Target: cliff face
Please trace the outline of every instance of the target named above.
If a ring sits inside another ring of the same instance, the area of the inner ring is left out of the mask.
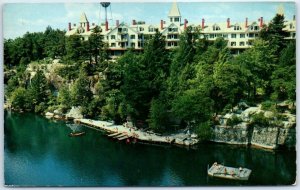
[[[273,119],[271,116],[275,115],[269,112],[271,111],[264,111],[257,107],[251,107],[239,114],[232,114],[223,116],[219,116],[220,120],[220,125],[216,125],[212,127],[213,132],[213,136],[211,141],[216,142],[229,144],[246,145],[250,145],[270,149],[275,149],[280,146],[284,146],[290,148],[295,147],[296,141],[296,128],[295,115],[289,113],[285,113],[285,121],[277,121],[276,125],[271,123],[269,126],[262,126],[255,124],[251,124],[253,115],[258,113],[262,113],[266,116],[270,116],[270,120],[271,122]],[[233,125],[229,126],[227,123],[228,119],[233,118],[231,117],[236,117],[240,119],[240,123]]]
[[[247,145],[250,143],[249,140],[249,128],[247,123],[242,123],[237,125],[230,127],[232,126],[221,125],[217,125],[213,127],[213,137],[212,141],[217,142],[231,144]]]

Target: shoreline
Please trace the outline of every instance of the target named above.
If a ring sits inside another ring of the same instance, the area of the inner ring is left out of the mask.
[[[86,127],[99,131],[104,131],[108,133],[104,135],[108,138],[113,138],[107,135],[115,134],[119,134],[117,136],[122,135],[120,136],[125,137],[119,141],[122,141],[128,139],[135,139],[142,143],[149,144],[159,144],[174,145],[182,147],[192,147],[198,144],[199,140],[195,138],[192,138],[188,135],[184,133],[180,133],[168,135],[163,135],[145,131],[138,129],[134,127],[126,127],[126,123],[122,125],[114,125],[113,123],[105,121],[88,119],[84,118],[80,119],[66,117],[64,113],[59,115],[51,112],[51,116],[46,114],[40,114],[44,117],[48,119],[60,120],[65,121],[69,121],[80,124]],[[278,146],[266,146],[262,144],[258,143],[243,143],[235,141],[218,141],[211,139],[207,141],[211,143],[221,144],[234,145],[253,148],[260,149],[268,151],[276,151],[278,148]],[[19,113],[24,113],[24,111],[10,110]],[[5,110],[9,109],[5,106]],[[284,149],[289,149],[288,147]]]

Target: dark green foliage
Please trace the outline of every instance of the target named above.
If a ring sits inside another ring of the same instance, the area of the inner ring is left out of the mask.
[[[19,37],[15,39],[4,39],[4,64],[8,66],[8,68],[22,64],[26,65],[32,61],[40,60],[46,57],[52,57],[50,58],[60,57],[65,55],[65,31],[58,30],[54,30],[48,26],[45,32],[26,33],[23,37]]]
[[[72,105],[70,92],[68,88],[66,86],[62,86],[59,90],[58,96],[57,98],[57,102],[61,105],[66,107],[71,108]]]
[[[261,109],[264,110],[274,110],[275,108],[275,103],[270,101],[266,101],[261,104]]]
[[[264,40],[269,41],[273,48],[275,48],[276,53],[279,54],[281,50],[285,47],[286,43],[286,40],[283,38],[288,36],[288,32],[284,30],[282,30],[284,27],[285,26],[284,15],[275,14],[277,15],[272,19],[270,23],[262,29],[260,33],[260,37]]]
[[[195,129],[196,134],[197,134],[200,141],[206,141],[210,140],[213,134],[211,127],[213,125],[208,121],[204,122],[203,122],[199,124],[198,125]]]
[[[90,82],[88,78],[85,74],[81,73],[79,76],[79,77],[71,88],[70,93],[71,98],[71,102],[73,106],[78,106],[87,107],[92,97],[92,93],[90,90]]]
[[[25,88],[21,87],[18,87],[11,93],[10,100],[11,103],[13,108],[19,110],[29,109],[30,107],[30,100],[28,96],[28,93]]]
[[[30,94],[30,97],[32,100],[33,105],[37,105],[42,102],[47,102],[51,93],[50,90],[49,85],[44,75],[43,71],[39,70],[38,70],[35,75],[31,80],[31,81],[30,85],[28,89]]]
[[[265,117],[263,112],[260,113],[256,114],[255,113],[252,117],[251,125],[262,127],[268,127],[270,125],[269,120],[269,119]]]
[[[274,90],[274,95],[277,99],[283,101],[281,100],[289,99],[293,101],[297,100],[296,99],[296,45],[295,41],[291,41],[286,48],[283,49],[279,60],[279,64],[276,65],[276,69],[274,71],[272,75],[272,86]]]
[[[160,100],[153,99],[151,102],[149,117],[149,126],[153,131],[158,132],[163,132],[167,130],[170,128],[170,124],[168,110],[166,106],[165,102],[164,102]]]
[[[229,126],[233,126],[238,124],[242,122],[242,119],[238,117],[235,115],[234,114],[231,118],[227,119],[226,125],[227,124]]]

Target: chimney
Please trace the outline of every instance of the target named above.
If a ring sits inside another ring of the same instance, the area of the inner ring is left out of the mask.
[[[90,26],[88,21],[87,24],[87,32],[90,31]]]
[[[68,31],[71,31],[71,22],[69,22],[68,25]]]
[[[106,21],[105,24],[105,31],[108,31],[108,21]]]
[[[119,20],[116,20],[116,27],[119,27]]]
[[[262,27],[263,25],[263,17],[260,17],[259,22],[260,20],[260,25],[258,26]]]
[[[249,27],[248,26],[248,18],[246,16],[245,23],[245,28]]]
[[[136,20],[132,20],[132,25],[136,25]]]
[[[202,18],[202,29],[204,29],[205,25],[205,20],[206,19]]]
[[[164,22],[165,21],[161,20],[160,25],[161,31],[163,28],[163,26]]]
[[[228,18],[227,21],[227,28],[230,28],[230,18]]]
[[[184,19],[184,30],[186,30],[188,21],[186,20],[188,19]]]

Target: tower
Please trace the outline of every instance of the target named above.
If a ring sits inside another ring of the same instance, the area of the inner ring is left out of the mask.
[[[176,2],[173,2],[173,3],[171,7],[170,11],[168,15],[169,20],[171,23],[175,23],[179,25],[180,25],[181,21],[181,15]]]
[[[80,22],[80,27],[84,29],[85,31],[89,31],[89,23],[87,19],[86,15],[83,11],[80,17],[80,21],[79,24]]]
[[[101,4],[100,2],[101,6],[105,8],[105,31],[108,31],[108,27],[107,12],[107,7],[111,6],[110,5],[110,2],[101,2]]]
[[[283,16],[284,14],[284,8],[283,4],[280,4],[277,9],[277,14]]]

